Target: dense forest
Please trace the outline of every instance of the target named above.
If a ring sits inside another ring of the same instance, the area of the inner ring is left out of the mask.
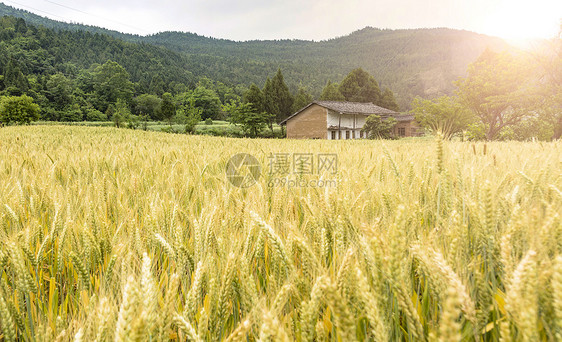
[[[0,26],[0,62],[5,75],[10,73],[10,68],[15,68],[25,74],[52,74],[60,72],[70,76],[77,76],[80,70],[89,68],[96,63],[101,64],[111,59],[123,66],[131,76],[133,81],[138,83],[140,92],[147,91],[155,82],[161,83],[165,90],[176,82],[191,84],[197,79],[184,67],[186,62],[184,56],[166,49],[147,44],[139,44],[126,42],[103,34],[95,34],[83,31],[56,31],[39,26],[27,25],[25,21],[11,17],[3,17]]]
[[[417,96],[428,97],[451,93],[454,88],[451,82],[466,74],[467,65],[475,60],[487,47],[497,51],[509,48],[503,40],[466,31],[441,28],[435,29],[387,30],[368,27],[346,36],[319,42],[296,40],[254,41],[238,42],[201,36],[193,33],[165,32],[147,36],[132,35],[85,25],[63,23],[41,17],[31,13],[0,4],[0,14],[24,18],[28,23],[42,25],[70,38],[92,37],[113,42],[125,41],[141,44],[135,49],[148,50],[175,77],[166,79],[164,74],[159,76],[168,82],[178,81],[179,76],[191,83],[204,76],[224,84],[237,85],[264,84],[265,80],[280,67],[291,92],[296,93],[299,87],[306,88],[315,97],[319,97],[323,88],[329,80],[339,82],[353,69],[361,67],[376,78],[381,89],[388,88],[394,92],[401,110],[408,109],[413,98]],[[140,75],[141,71],[130,70],[123,59],[130,55],[122,54],[121,60],[112,58],[126,68],[135,80],[147,77],[153,72],[148,70],[146,75]],[[192,78],[184,71],[178,74],[174,69],[167,68],[170,64],[188,70]],[[99,56],[92,56],[79,62],[86,64]],[[147,44],[167,48],[150,50]],[[112,51],[104,51],[106,58]],[[107,35],[120,40],[111,40]],[[145,85],[151,81],[142,80]],[[152,67],[156,64],[148,60]]]
[[[0,10],[17,16],[0,16],[0,123],[24,123],[38,119],[52,121],[112,121],[116,127],[146,127],[149,121],[160,122],[161,128],[177,132],[176,126],[190,134],[202,122],[222,121],[227,127],[212,134],[236,136],[283,136],[283,131],[275,125],[315,99],[368,102],[397,111],[410,111],[427,132],[441,132],[445,138],[461,136],[471,139],[556,139],[562,135],[562,121],[560,116],[559,65],[562,55],[560,39],[544,43],[543,50],[526,53],[510,48],[502,40],[464,31],[445,29],[385,30],[366,28],[344,37],[319,42],[293,40],[237,42],[205,37],[190,33],[166,32],[148,36],[131,35],[89,26],[56,22],[27,12],[0,5]]]
[[[158,120],[186,124],[186,131],[193,131],[193,124],[202,119],[238,121],[248,134],[254,135],[267,125],[272,133],[274,125],[312,101],[314,97],[307,89],[301,86],[291,93],[280,67],[272,78],[267,76],[262,88],[254,83],[230,85],[204,76],[197,76],[185,65],[192,65],[193,57],[151,44],[127,42],[105,34],[71,30],[57,30],[29,24],[23,19],[10,16],[0,17],[0,95],[7,97],[11,107],[32,101],[40,106],[38,118],[54,121],[100,121],[113,120],[118,128],[123,120],[134,127],[138,121]],[[370,102],[395,110],[399,109],[392,91],[388,88],[380,89],[379,84],[372,76],[361,68],[356,68],[338,85],[328,82],[319,98],[325,99]],[[25,122],[35,116],[27,116],[23,121],[10,114],[2,122]],[[250,116],[254,118],[251,123],[245,119]],[[30,98],[13,99],[22,95]],[[209,67],[208,61],[201,64]]]
[[[198,101],[203,100],[215,104],[213,114],[217,112],[221,102],[239,98],[245,89],[241,87],[231,88],[222,83],[195,76],[187,69],[185,56],[167,49],[148,44],[126,42],[108,35],[83,31],[58,31],[40,26],[29,25],[22,18],[2,17],[0,21],[0,95],[11,96],[29,95],[41,108],[41,118],[45,120],[78,121],[82,120],[95,121],[109,119],[119,99],[130,110],[139,114],[145,114],[155,120],[162,119],[159,110],[164,94],[175,94],[180,102],[182,96]]]

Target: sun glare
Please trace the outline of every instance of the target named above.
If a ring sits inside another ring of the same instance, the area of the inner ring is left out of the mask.
[[[501,1],[493,12],[489,13],[484,24],[486,33],[489,34],[512,40],[523,40],[537,38],[552,38],[557,34],[560,28],[560,20],[562,17],[562,1],[528,1],[516,0],[514,1]]]

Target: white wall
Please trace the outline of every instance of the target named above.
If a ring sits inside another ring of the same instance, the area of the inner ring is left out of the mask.
[[[347,140],[347,133],[345,132],[349,132],[349,139],[359,139],[366,138],[366,136],[362,136],[361,134],[361,130],[360,129],[356,129],[355,131],[355,135],[353,135],[353,130],[347,129],[342,129],[341,131],[335,130],[329,130],[327,133],[327,139],[329,140],[334,140],[334,139],[332,139],[332,132],[334,132],[335,133],[335,140],[343,140]]]
[[[340,126],[340,124],[342,128],[351,128],[355,127],[357,129],[361,129],[365,123],[367,116],[363,115],[340,114],[332,111],[328,111],[327,124],[328,127],[333,126]],[[341,117],[341,123],[339,122]],[[355,126],[353,125],[355,120]]]

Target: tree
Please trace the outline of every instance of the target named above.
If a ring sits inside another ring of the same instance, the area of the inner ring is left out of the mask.
[[[382,107],[395,111],[399,111],[399,107],[396,101],[394,94],[390,89],[386,88],[385,89],[382,94],[379,103],[376,104]]]
[[[39,119],[40,106],[34,103],[32,98],[26,95],[20,96],[12,96],[2,97],[0,101],[0,122],[7,124],[14,122],[20,124],[26,124]]]
[[[65,122],[75,122],[82,121],[84,116],[80,107],[77,103],[73,103],[73,104],[67,106],[64,110],[60,111],[60,119],[58,120]]]
[[[161,113],[161,109],[162,99],[155,95],[151,94],[142,94],[137,97],[133,100],[135,111],[138,114],[143,115],[147,115],[153,120],[162,120]]]
[[[47,98],[53,105],[56,110],[60,111],[72,103],[72,86],[70,80],[65,76],[61,72],[51,76],[47,82],[46,87],[45,94]]]
[[[185,125],[185,132],[192,135],[195,131],[196,126],[201,120],[201,115],[202,109],[195,106],[195,102],[192,97],[187,103],[181,106],[177,111],[176,117],[178,122]]]
[[[264,96],[262,92],[256,84],[252,83],[249,88],[244,94],[243,99],[243,103],[250,103],[254,109],[260,112],[266,111],[264,107]]]
[[[4,76],[3,81],[5,88],[14,87],[23,92],[27,91],[29,88],[29,84],[28,80],[24,75],[21,70],[17,62],[13,58],[9,58],[8,62],[4,71]]]
[[[165,120],[169,122],[170,128],[172,124],[172,120],[176,114],[176,108],[173,102],[172,95],[169,93],[165,93],[162,95],[161,110],[161,117]]]
[[[549,42],[547,52],[537,58],[542,69],[540,73],[544,81],[539,88],[540,99],[541,99],[539,115],[540,119],[549,124],[552,128],[552,139],[560,139],[562,136],[562,23],[561,23],[558,37]]]
[[[185,123],[185,132],[189,134],[193,134],[195,131],[196,126],[201,120],[201,110],[197,108],[193,107],[187,114],[187,119]]]
[[[263,109],[266,113],[270,114],[270,120],[268,123],[270,130],[273,131],[273,124],[277,115],[280,113],[279,109],[279,105],[276,99],[275,90],[272,88],[274,87],[272,81],[267,77],[262,93],[263,93]]]
[[[274,120],[278,122],[282,121],[291,114],[292,106],[294,101],[292,95],[291,95],[287,86],[284,81],[284,78],[280,69],[278,69],[277,73],[271,80],[267,80],[263,90],[265,109],[268,113],[274,115]],[[270,128],[272,128],[272,121],[270,124]]]
[[[114,104],[110,104],[105,112],[106,117],[110,120],[114,120],[115,109],[115,105]],[[119,128],[118,123],[117,123],[114,121],[115,125],[115,126]]]
[[[272,115],[265,112],[257,112],[250,103],[244,103],[240,104],[235,102],[232,102],[222,107],[224,111],[230,113],[231,123],[240,124],[244,132],[251,137],[256,137],[267,125],[271,120]]]
[[[377,81],[368,73],[361,68],[357,68],[350,72],[344,79],[339,86],[339,91],[344,97],[346,101],[361,102],[371,102],[379,106],[382,95]]]
[[[486,50],[477,60],[468,67],[468,76],[456,82],[458,89],[457,93],[462,104],[471,110],[480,120],[484,126],[486,140],[495,140],[503,128],[518,124],[526,115],[530,106],[533,91],[530,86],[529,77],[530,70],[527,63],[521,58],[516,58],[506,52],[498,53]]]
[[[276,93],[276,98],[278,103],[279,113],[276,117],[277,123],[283,120],[291,114],[292,107],[294,100],[285,82],[280,68],[275,75],[272,79],[272,83],[273,87]]]
[[[88,121],[105,121],[108,119],[106,115],[92,107],[89,107],[85,109],[85,120]]]
[[[210,118],[215,120],[220,118],[221,103],[219,98],[217,94],[211,89],[201,86],[197,86],[191,94],[192,99],[193,97],[195,107],[200,108],[202,117],[204,119]]]
[[[241,101],[241,97],[238,92],[237,94],[237,89],[230,87],[219,81],[217,81],[214,87],[214,89],[216,93],[219,97],[221,103],[227,103],[231,101]]]
[[[159,96],[161,96],[165,91],[164,92],[165,85],[164,80],[159,76],[161,75],[154,75],[151,80],[149,87],[149,91],[151,94],[155,94]]]
[[[306,89],[302,87],[299,87],[298,91],[294,98],[294,101],[292,111],[293,113],[297,111],[311,103],[314,100],[312,94],[308,93]]]
[[[329,80],[323,90],[321,95],[320,100],[331,101],[344,101],[345,97],[343,96],[339,90],[338,84],[337,83],[333,83]]]
[[[397,122],[395,118],[390,117],[385,119],[381,119],[381,117],[377,115],[370,115],[367,119],[365,124],[362,129],[362,132],[367,132],[369,139],[393,139],[392,130]]]
[[[468,127],[468,125],[474,121],[474,115],[465,107],[459,103],[456,97],[443,96],[433,100],[426,100],[416,97],[412,103],[412,110],[415,114],[416,121],[423,127],[435,133],[440,133],[444,139],[450,139],[456,134],[460,133]]]
[[[123,122],[128,122],[130,126],[131,120],[131,113],[129,108],[126,102],[122,99],[118,99],[113,111],[112,120],[114,123],[115,127],[119,128],[122,126]],[[113,106],[109,107],[113,109]]]
[[[97,98],[97,106],[100,111],[106,111],[109,104],[116,103],[119,98],[129,103],[131,102],[133,91],[133,84],[130,80],[130,75],[122,66],[115,62],[111,61],[107,61],[106,63],[96,68],[94,72],[94,88]]]
[[[118,129],[123,123],[127,123],[127,127],[132,129],[136,129],[139,125],[140,120],[139,116],[132,114],[128,105],[123,99],[118,99],[115,107],[115,111],[113,116],[113,120],[115,124]]]

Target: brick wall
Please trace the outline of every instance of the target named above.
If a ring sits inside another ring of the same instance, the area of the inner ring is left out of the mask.
[[[393,131],[394,135],[398,137],[404,136],[407,137],[415,136],[419,136],[421,131],[419,127],[415,121],[402,121],[404,122],[399,122],[394,126]],[[402,127],[404,130],[404,135],[399,134],[399,132]]]
[[[288,121],[286,127],[287,133],[287,138],[300,139],[305,138],[312,139],[316,138],[321,139],[327,139],[327,109],[315,104],[314,104]]]

